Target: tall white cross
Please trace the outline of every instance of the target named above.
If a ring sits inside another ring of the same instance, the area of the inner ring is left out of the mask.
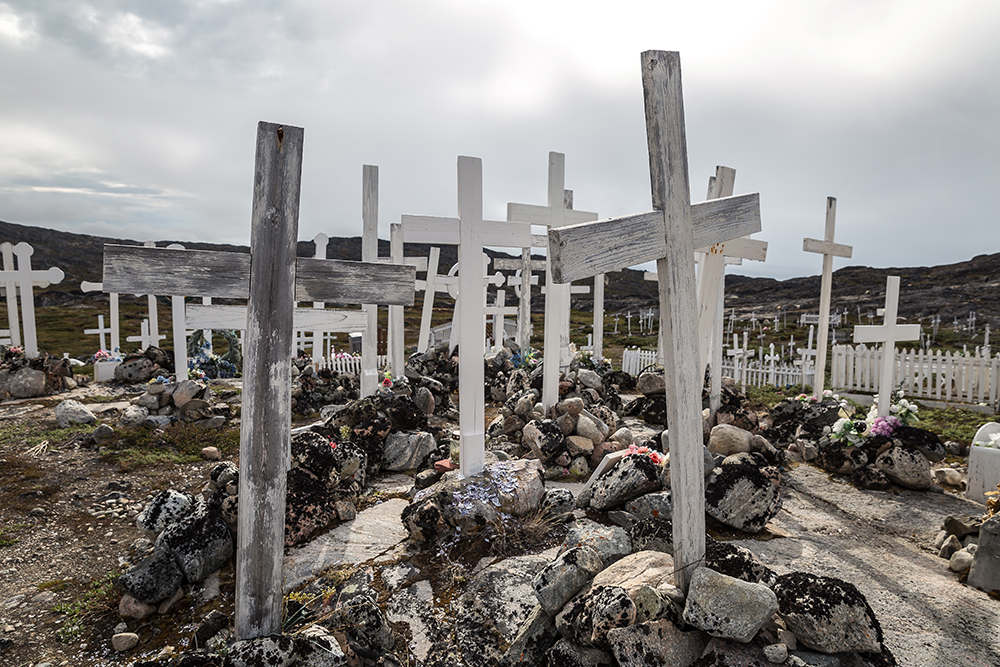
[[[900,277],[896,276],[887,276],[887,282],[883,324],[879,326],[854,326],[854,343],[883,343],[879,387],[879,396],[878,415],[884,417],[889,415],[895,367],[895,342],[917,340],[920,336],[921,329],[919,324],[897,324]]]
[[[693,249],[760,231],[759,196],[753,195],[716,199],[691,206],[679,53],[648,50],[641,56],[653,211],[641,214],[549,230],[552,271],[555,282],[563,283],[656,260],[659,276],[660,317],[665,356],[664,366],[671,459],[671,486],[675,501],[673,518],[676,576],[679,587],[686,591],[695,565],[703,560],[705,548],[705,499],[701,404],[703,382],[698,373],[697,308]]]
[[[464,476],[473,476],[483,471],[485,448],[485,399],[483,354],[485,337],[485,293],[482,258],[484,246],[521,248],[530,246],[530,224],[506,222],[484,222],[482,199],[482,162],[479,158],[459,156],[458,161],[458,218],[403,215],[401,219],[404,239],[410,243],[458,244],[459,264],[458,288],[459,351],[460,473]]]
[[[324,331],[314,331],[311,333],[312,339],[312,355],[314,363],[318,363],[324,356]],[[329,237],[323,233],[319,233],[313,238],[315,249],[314,258],[322,259],[326,259]],[[313,309],[323,309],[326,305],[322,302],[312,302]]]
[[[830,319],[833,256],[850,258],[852,254],[852,246],[834,243],[836,207],[836,197],[827,197],[826,222],[824,240],[805,238],[803,244],[803,251],[818,253],[823,255],[823,265],[819,311],[817,352],[814,382],[814,397],[820,398],[824,388],[828,335]]]
[[[508,285],[514,287],[515,293],[519,300],[518,313],[517,342],[524,355],[530,347],[530,340],[532,328],[531,313],[531,286],[538,283],[538,277],[531,274],[535,271],[544,271],[548,265],[546,260],[531,260],[531,247],[522,248],[522,254],[520,259],[509,259],[499,258],[494,260],[494,267],[499,270],[515,270],[516,274],[508,280]]]
[[[401,376],[404,372],[405,351],[404,328],[404,310],[402,306],[388,306],[388,353],[391,371],[394,376]],[[427,257],[405,257],[401,223],[391,223],[390,228],[390,255],[388,261],[394,264],[402,264],[414,266],[416,271],[423,272],[428,271],[429,262]],[[387,258],[379,258],[380,262]],[[435,262],[434,270],[438,269]],[[425,288],[427,281],[423,281]],[[440,250],[436,248],[431,250]]]
[[[21,306],[24,349],[26,356],[33,358],[39,356],[35,320],[33,287],[59,283],[65,275],[61,269],[52,267],[46,270],[31,270],[31,256],[35,250],[25,242],[20,242],[10,250],[16,258],[17,268],[0,270],[0,283],[5,283],[9,309],[12,294],[19,291]],[[14,342],[16,334],[17,320],[12,317],[11,338]]]
[[[116,293],[109,293],[110,317],[110,342],[111,346],[110,351],[114,353],[120,353],[121,342],[120,337],[119,302],[119,295]],[[103,284],[86,281],[82,281],[80,285],[81,291],[85,293],[96,291],[103,291]]]
[[[549,269],[546,279],[546,290],[544,326],[542,402],[546,413],[558,400],[558,384],[561,367],[568,365],[569,335],[570,286],[555,287],[552,278],[551,260],[553,253],[550,242],[547,257]],[[597,213],[573,210],[571,200],[567,201],[567,193],[564,188],[565,178],[565,154],[550,151],[548,170],[548,206],[543,206],[508,203],[507,220],[543,225],[550,229],[597,220]]]

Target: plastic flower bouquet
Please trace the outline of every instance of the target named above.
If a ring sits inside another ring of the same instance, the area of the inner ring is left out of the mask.
[[[665,461],[665,457],[660,453],[645,446],[637,447],[634,443],[627,448],[625,456],[644,455],[650,458],[654,464],[661,465]]]
[[[833,426],[830,434],[830,438],[835,441],[844,442],[851,445],[856,445],[861,443],[866,435],[868,435],[869,424],[863,420],[853,420],[845,418],[840,418]]]

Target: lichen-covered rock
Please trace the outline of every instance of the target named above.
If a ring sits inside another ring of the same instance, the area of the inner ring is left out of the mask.
[[[854,471],[851,478],[852,483],[860,488],[870,490],[885,491],[891,486],[891,482],[884,472],[872,466],[865,466]]]
[[[66,428],[74,424],[91,424],[96,422],[96,417],[87,406],[75,400],[68,399],[59,403],[54,410],[54,417],[61,428]]]
[[[326,480],[321,480],[304,468],[297,467],[288,470],[286,480],[285,533],[285,546],[292,546],[303,543],[316,531],[329,525],[337,519],[337,513],[330,490],[326,486]]]
[[[395,641],[395,636],[387,618],[378,603],[378,594],[366,585],[350,580],[338,588],[332,599],[337,601],[336,608],[325,614],[320,624],[330,630],[343,629],[349,645],[353,643],[362,652],[366,652],[376,657],[393,648]]]
[[[910,489],[921,490],[929,488],[932,483],[930,464],[926,457],[914,450],[910,450],[903,447],[891,447],[878,456],[875,461],[875,465],[894,483]]]
[[[396,431],[389,434],[385,441],[383,469],[398,472],[419,469],[426,463],[428,458],[437,448],[437,444],[432,435],[424,431],[410,432],[400,432]]]
[[[307,431],[291,435],[291,468],[302,468],[311,473],[327,488],[332,489],[341,481],[340,473],[336,463],[334,451],[338,444],[316,433]]]
[[[226,658],[226,666],[231,667],[289,667],[298,661],[298,642],[293,638],[286,635],[272,635],[264,637],[259,637],[237,641],[229,647]]]
[[[522,443],[529,447],[534,454],[544,463],[551,461],[565,450],[564,440],[565,436],[561,428],[555,421],[549,420],[532,420],[525,425],[522,434]]]
[[[377,406],[374,397],[369,396],[357,400],[350,403],[328,420],[326,425],[338,431],[344,426],[352,429],[364,422],[374,419],[377,415]]]
[[[575,499],[572,492],[568,489],[563,487],[547,488],[540,504],[540,511],[546,516],[554,520],[563,520],[567,521],[572,519],[572,514],[575,508]]]
[[[943,460],[947,453],[944,445],[936,434],[927,430],[909,426],[901,426],[893,432],[892,437],[900,442],[904,448],[916,450],[931,462],[938,462]]]
[[[663,372],[644,372],[639,375],[636,381],[636,389],[645,396],[665,395],[665,380]]]
[[[561,550],[569,549],[578,546],[588,546],[594,549],[601,557],[605,568],[632,552],[632,545],[627,533],[623,528],[616,526],[606,526],[587,519],[578,521],[570,527]]]
[[[694,667],[774,667],[773,663],[768,660],[761,647],[751,644],[745,644],[731,641],[720,638],[714,638],[709,641],[701,658],[691,665]],[[793,663],[800,667],[807,663],[801,662]]]
[[[380,396],[379,407],[388,417],[394,429],[401,431],[424,431],[427,427],[427,414],[408,396],[389,393]]]
[[[730,542],[721,542],[707,537],[706,542],[705,566],[719,573],[748,582],[764,584],[769,587],[773,586],[777,575],[760,561],[754,553],[748,549]]]
[[[670,519],[672,515],[672,508],[671,495],[669,491],[649,493],[638,497],[627,503],[625,509],[639,519],[662,518]]]
[[[233,554],[235,550],[231,534],[225,522],[216,511],[200,511],[189,514],[179,521],[170,525],[162,531],[156,541],[156,548],[165,549],[173,555],[186,581],[193,584],[200,581],[221,567]]]
[[[752,583],[724,575],[704,566],[696,569],[691,579],[684,611],[684,618],[686,622],[713,636],[731,639],[745,643],[749,642],[778,610],[778,603],[773,591],[763,584]]]
[[[172,554],[164,549],[154,550],[153,554],[128,568],[117,580],[118,586],[138,601],[152,605],[173,595],[183,583],[183,575]]]
[[[599,554],[588,546],[572,547],[561,553],[534,577],[531,583],[540,606],[550,614],[558,611],[603,568],[603,563]]]
[[[510,643],[515,640],[523,623],[528,619],[536,606],[532,593],[531,581],[548,563],[548,559],[540,555],[527,555],[503,560],[488,567],[474,576],[456,602],[457,612],[455,640],[465,663],[469,665],[492,665],[497,663]]]
[[[390,421],[384,417],[375,417],[375,418],[362,422],[353,428],[350,440],[365,454],[366,470],[368,475],[375,475],[380,469],[384,461],[384,441],[392,429]]]
[[[618,667],[645,667],[665,665],[690,665],[700,658],[707,644],[708,639],[698,630],[681,631],[668,618],[621,628],[613,628],[607,632],[607,639]]]
[[[583,646],[606,646],[606,635],[611,628],[631,626],[635,621],[637,611],[635,603],[625,589],[617,586],[595,586],[578,595],[565,605],[560,613],[556,615],[556,629],[564,637]]]
[[[136,358],[126,359],[114,369],[114,374],[115,380],[126,383],[144,383],[149,381],[153,376],[157,369],[154,363],[149,359],[145,357],[134,357]]]
[[[854,585],[832,577],[826,577],[800,572],[793,572],[778,577],[773,587],[781,616],[798,641],[806,646],[825,653],[854,652],[880,653],[883,638],[881,628],[865,598]]]
[[[706,512],[718,521],[742,531],[753,533],[759,532],[776,513],[780,507],[780,498],[779,491],[769,478],[762,473],[759,467],[743,459],[732,460],[728,459],[706,479]]]
[[[178,522],[186,515],[194,510],[195,504],[194,498],[188,494],[170,489],[159,492],[136,517],[136,524],[141,533],[150,539],[154,538],[170,524]]]
[[[547,652],[559,639],[552,616],[542,610],[540,606],[536,606],[522,624],[516,636],[498,662],[500,667],[513,667],[517,665],[536,665],[545,664]]]
[[[660,490],[661,486],[660,474],[662,469],[650,457],[642,454],[624,456],[613,470],[599,479],[594,483],[590,506],[595,510],[604,511],[622,506],[629,501],[642,495]]]
[[[662,516],[641,518],[631,523],[627,530],[630,541],[634,550],[651,550],[664,552],[669,554],[673,554],[673,533],[671,516]]]
[[[580,646],[566,639],[561,639],[550,648],[545,657],[545,664],[562,667],[616,667],[613,656],[606,651],[588,646]]]

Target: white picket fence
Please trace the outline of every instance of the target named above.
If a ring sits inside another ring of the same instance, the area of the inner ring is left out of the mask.
[[[978,349],[974,355],[964,356],[959,352],[899,350],[896,354],[895,384],[902,384],[903,392],[908,397],[960,402],[997,404],[1000,387],[1000,353],[994,356],[984,355]],[[854,390],[877,393],[881,359],[881,347],[835,345],[831,359],[831,386],[837,390]]]
[[[317,366],[317,370],[327,369],[334,372],[360,375],[361,371],[361,355],[334,355],[321,361]],[[387,355],[378,355],[376,358],[378,368],[383,369],[387,367]]]
[[[735,379],[737,383],[746,386],[758,386],[771,385],[780,386],[801,384],[802,380],[801,366],[786,364],[776,364],[772,367],[760,361],[755,361],[734,363],[732,358],[722,360],[722,373]],[[657,363],[656,350],[645,350],[634,347],[623,349],[622,370],[632,375],[636,375],[644,368]],[[809,365],[806,375],[806,384],[812,385],[815,370]]]

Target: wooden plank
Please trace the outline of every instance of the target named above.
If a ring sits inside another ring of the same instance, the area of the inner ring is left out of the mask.
[[[803,250],[807,252],[812,252],[816,253],[848,258],[852,257],[852,246],[836,243],[817,240],[809,238],[805,238],[803,244]]]
[[[295,296],[297,301],[321,301],[326,303],[349,304],[375,303],[389,305],[410,306],[414,304],[415,267],[403,264],[398,265],[344,260],[322,259],[299,257],[296,261],[297,282]]]
[[[293,314],[293,330],[298,331],[344,332],[361,331],[366,325],[366,316],[363,310],[296,308]],[[186,323],[189,328],[198,329],[231,330],[247,330],[247,306],[225,305],[211,305],[189,304],[186,308]]]
[[[459,235],[459,222],[457,218],[434,216],[426,216],[403,214],[400,219],[404,229],[404,241],[410,243],[423,243],[435,245],[454,245]],[[484,247],[508,247],[515,248],[531,246],[531,228],[529,223],[498,221],[483,221],[482,239]]]
[[[290,438],[291,395],[288,390],[291,380],[289,360],[293,353],[292,313],[295,299],[295,262],[304,129],[262,122],[258,124],[251,231],[251,252],[254,258],[249,277],[248,325],[244,353],[245,367],[255,371],[245,375],[241,417],[239,497],[253,500],[240,507],[237,535],[236,637],[241,640],[281,632],[286,476]]]
[[[162,295],[179,293],[190,296],[246,299],[249,295],[250,254],[244,253],[131,246],[107,244],[104,246],[103,287],[105,292]],[[146,267],[142,272],[135,271],[136,266]]]
[[[726,259],[744,259],[761,262],[766,261],[767,255],[768,242],[744,237],[740,237],[725,242],[724,255]],[[706,252],[708,249],[698,249],[702,252]]]
[[[553,258],[558,260],[560,273],[553,278],[558,282],[570,282],[591,276],[595,273],[605,273],[656,260],[667,254],[663,213],[654,210],[646,213],[606,219],[597,222],[549,229],[549,244]],[[745,236],[761,231],[759,194],[753,193],[702,202],[690,207],[693,227],[693,244],[699,247],[709,246],[737,235]]]
[[[507,216],[509,220],[515,220],[531,224],[552,225],[552,212],[548,206],[544,206],[514,203],[508,203]],[[563,215],[563,225],[570,225],[593,221],[599,219],[596,215],[590,212],[566,209]]]

